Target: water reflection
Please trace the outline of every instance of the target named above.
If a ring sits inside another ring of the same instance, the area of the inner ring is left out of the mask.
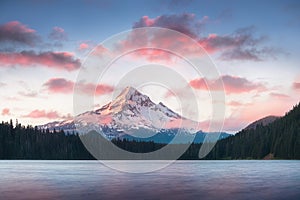
[[[0,161],[0,199],[159,199],[163,198],[178,199],[280,199],[300,199],[300,161],[178,161],[168,167],[156,172],[143,174],[131,174],[115,171],[104,166],[95,161]],[[144,163],[140,161],[110,161],[128,167],[136,167]],[[153,163],[165,161],[154,161]],[[149,165],[149,161],[145,163]]]

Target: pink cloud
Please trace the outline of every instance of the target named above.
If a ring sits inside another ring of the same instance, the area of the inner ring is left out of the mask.
[[[300,88],[300,82],[294,82],[293,84],[293,88],[297,90],[299,90]]]
[[[289,96],[285,94],[272,92],[273,93],[268,94],[272,97],[279,98],[289,98]]]
[[[19,65],[25,67],[31,66],[34,65],[40,65],[45,66],[51,68],[62,69],[70,71],[76,70],[80,68],[81,64],[80,60],[75,58],[73,54],[74,53],[66,52],[46,52],[36,53],[32,51],[21,51],[23,52],[13,53],[0,53],[0,63],[4,66]]]
[[[2,111],[2,115],[5,116],[6,115],[10,115],[10,109],[6,108],[5,107]]]
[[[80,44],[78,49],[81,50],[85,50],[89,48],[89,44],[83,42],[83,43]]]
[[[265,46],[262,44],[267,40],[267,36],[256,36],[254,33],[255,29],[252,27],[241,28],[229,34],[224,35],[208,34],[208,36],[204,37],[200,34],[204,26],[209,22],[209,18],[205,15],[201,20],[197,19],[195,14],[189,13],[184,13],[186,14],[164,15],[158,16],[154,18],[151,18],[147,16],[143,16],[140,20],[134,23],[133,28],[148,27],[159,27],[171,29],[185,34],[193,38],[210,54],[221,52],[221,59],[226,60],[245,60],[260,61],[269,56],[275,57],[273,56],[281,51],[274,48]],[[188,51],[185,48],[189,49],[187,45],[184,47],[173,48],[174,40],[172,36],[163,34],[160,36],[155,36],[155,41],[151,42],[156,42],[169,49],[175,49],[181,52],[192,53],[192,50]],[[133,43],[138,41],[140,41],[138,35],[133,35],[128,41]],[[145,40],[146,36],[139,36]],[[167,41],[171,41],[171,43],[164,43]],[[181,42],[180,46],[184,46]],[[140,45],[140,42],[137,44]]]
[[[207,82],[208,81],[203,78],[199,78],[197,79],[191,80],[189,83],[190,86],[196,89],[203,90],[208,90]]]
[[[236,101],[232,101],[228,103],[227,104],[227,105],[235,107],[238,107],[244,105],[241,103]]]
[[[67,40],[67,38],[68,38],[66,33],[64,29],[60,27],[53,27],[53,28],[50,34],[49,33],[49,38],[53,40],[57,40],[61,41],[63,40]]]
[[[48,112],[44,110],[34,110],[32,111],[28,114],[23,116],[23,117],[30,118],[40,118],[55,119],[60,118],[59,114],[55,111],[52,111]]]
[[[265,87],[260,83],[255,83],[248,80],[244,78],[233,76],[227,75],[225,75],[216,80],[208,80],[203,78],[195,79],[190,81],[190,86],[196,89],[203,90],[210,90],[214,91],[222,89],[220,86],[221,80],[224,84],[224,88],[227,94],[240,93],[248,92],[256,90],[257,91],[264,91]],[[209,85],[212,88],[208,88]]]
[[[47,81],[47,82],[42,85],[45,86],[49,92],[54,93],[72,93],[73,91],[74,83],[71,81],[61,78],[53,78]]]
[[[133,28],[148,27],[159,27],[171,29],[185,34],[188,35],[193,38],[197,38],[199,33],[199,32],[207,22],[209,17],[205,16],[200,20],[197,19],[195,14],[191,13],[184,13],[184,14],[162,15],[152,19],[147,16],[143,16],[139,21],[134,23]]]
[[[40,40],[39,36],[37,35],[35,30],[29,28],[25,25],[17,21],[12,21],[5,24],[0,25],[0,42],[13,42],[26,45],[33,46]]]
[[[79,83],[78,85],[78,89],[83,93],[90,95],[96,95],[98,96],[111,93],[115,89],[112,86],[104,84],[100,84],[96,85],[89,83]]]
[[[63,78],[52,78],[45,83],[43,84],[49,92],[54,93],[64,93],[62,94],[72,93],[74,88],[75,84],[73,81],[67,80]],[[112,86],[104,84],[100,84],[96,85],[91,83],[82,83],[82,82],[75,85],[79,88],[76,88],[81,92],[85,94],[92,95],[96,95],[98,96],[106,94],[113,92],[114,88]]]

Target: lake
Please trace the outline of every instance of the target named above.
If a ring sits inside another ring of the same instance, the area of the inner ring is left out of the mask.
[[[93,199],[300,199],[300,161],[287,161],[283,160],[273,161],[257,161],[253,160],[233,161],[178,161],[160,170],[148,173],[126,173],[110,169],[96,161],[10,161],[2,160],[0,163],[0,199],[86,199],[84,200]],[[129,167],[132,169],[146,165],[150,162],[155,165],[168,161],[109,161],[114,164],[119,165],[126,165],[130,163]]]

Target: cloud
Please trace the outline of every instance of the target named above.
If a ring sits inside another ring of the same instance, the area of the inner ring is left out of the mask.
[[[227,105],[235,107],[238,107],[243,105],[245,105],[241,103],[236,101],[232,101],[228,103],[227,104]]]
[[[114,88],[112,86],[103,84],[98,84],[96,87],[94,84],[88,83],[80,83],[78,86],[81,91],[82,92],[89,95],[101,95],[108,94],[114,91]]]
[[[89,44],[88,44],[84,42],[80,44],[78,48],[78,49],[82,51],[83,50],[85,50],[89,48],[90,47]]]
[[[265,87],[260,83],[255,83],[248,80],[244,78],[233,76],[227,75],[225,75],[216,80],[208,80],[204,78],[195,79],[190,81],[189,85],[194,88],[196,89],[203,90],[209,90],[216,91],[221,89],[219,85],[222,81],[224,84],[224,88],[226,93],[229,94],[235,94],[253,91],[255,90],[257,91],[261,91],[265,90]],[[212,88],[208,88],[209,85]]]
[[[25,67],[31,66],[34,65],[40,65],[45,66],[51,68],[62,69],[70,71],[76,70],[80,68],[81,64],[80,60],[75,58],[72,53],[68,52],[50,52],[52,51],[36,53],[33,51],[20,51],[22,52],[8,53],[0,53],[0,64],[1,62],[3,68],[3,66],[10,66],[19,65]]]
[[[47,82],[42,85],[45,86],[49,92],[54,93],[71,93],[73,92],[74,82],[61,78],[53,78],[47,81]]]
[[[0,25],[0,42],[10,42],[27,45],[31,46],[35,46],[36,44],[40,39],[35,30],[29,28],[25,25],[17,21],[12,21],[5,24]]]
[[[2,109],[2,114],[3,116],[8,115],[10,115],[10,109],[6,108]]]
[[[207,37],[199,38],[199,44],[203,46],[209,53],[221,52],[220,58],[223,60],[246,60],[259,61],[263,60],[269,56],[274,57],[280,51],[272,47],[267,47],[262,44],[269,39],[267,36],[260,36],[258,37],[254,36],[255,29],[253,26],[242,28],[237,30],[231,34],[227,35],[223,35],[211,34]]]
[[[273,93],[268,94],[272,97],[279,98],[287,98],[291,97],[285,94],[272,92]]]
[[[75,84],[73,81],[67,80],[63,78],[52,78],[45,83],[43,84],[50,93],[61,93],[65,94],[68,93],[72,93],[74,88]],[[113,92],[114,88],[112,86],[104,84],[100,84],[96,85],[91,83],[87,83],[81,82],[76,85],[78,90],[79,91],[85,94],[90,95],[102,95],[107,94]]]
[[[0,87],[3,87],[7,85],[8,84],[2,83],[4,82],[0,82]]]
[[[255,27],[251,26],[238,29],[232,33],[224,35],[219,35],[212,33],[208,34],[208,36],[202,36],[204,27],[210,21],[208,16],[204,16],[200,21],[196,18],[195,14],[189,13],[183,13],[185,14],[162,15],[155,18],[151,18],[147,16],[143,16],[140,20],[134,23],[133,28],[148,27],[162,27],[178,31],[187,35],[198,41],[198,42],[209,54],[220,53],[220,59],[228,61],[235,60],[242,60],[261,61],[269,57],[275,57],[276,54],[283,53],[282,51],[273,47],[268,47],[263,44],[268,40],[268,36],[256,36],[255,31]],[[174,40],[167,35],[163,35],[159,36],[155,36],[155,40],[149,42],[152,42],[162,44],[166,44],[165,47],[169,49],[174,49]],[[132,39],[128,39],[127,43],[142,40],[137,38],[143,38],[145,41],[145,36],[140,36],[132,35]],[[183,53],[186,49],[179,48]],[[184,44],[184,40],[177,43]],[[190,53],[194,51],[187,51]]]
[[[143,16],[139,21],[134,23],[133,28],[148,27],[159,27],[171,29],[188,35],[193,38],[197,38],[200,32],[200,30],[202,30],[204,26],[207,22],[209,17],[205,16],[200,20],[197,20],[195,14],[189,13],[184,13],[184,14],[162,15],[155,18],[150,18],[147,16]]]
[[[20,95],[26,97],[37,97],[38,95],[38,93],[34,91],[25,92],[21,91],[17,93]]]
[[[66,33],[64,29],[59,27],[53,27],[52,31],[51,32],[48,37],[49,37],[49,39],[60,41],[66,41],[68,38]]]
[[[32,111],[28,114],[23,116],[23,117],[30,118],[40,118],[55,119],[60,118],[60,115],[55,111],[50,111],[48,112],[44,110],[34,110]]]
[[[300,82],[294,82],[293,84],[293,88],[297,90],[299,90],[300,88]]]

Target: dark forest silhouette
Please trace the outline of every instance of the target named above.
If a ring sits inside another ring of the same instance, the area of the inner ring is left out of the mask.
[[[255,129],[243,130],[233,136],[218,141],[214,148],[204,159],[262,159],[266,157],[280,159],[300,159],[300,103],[283,117],[276,120],[272,123],[266,126],[261,125],[257,125]],[[41,130],[36,127],[28,126],[23,126],[17,122],[14,125],[12,120],[9,122],[2,122],[0,125],[0,159],[59,159],[75,159],[94,159],[86,149],[81,141],[80,136],[75,133],[66,133],[62,130],[57,131]],[[151,152],[161,148],[167,144],[160,144],[152,142],[148,142],[134,141],[126,139],[113,139],[112,142],[119,147],[132,152],[141,153]],[[196,144],[192,143],[185,153],[179,159],[199,159],[198,154],[201,144]],[[173,145],[181,145],[179,144],[170,144]]]

